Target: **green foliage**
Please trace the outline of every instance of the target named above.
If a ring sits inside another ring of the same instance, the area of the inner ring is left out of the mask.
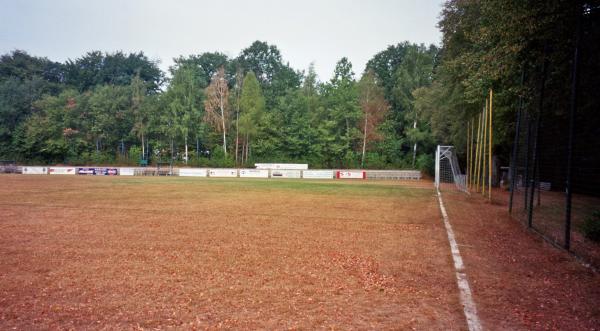
[[[265,108],[265,100],[262,94],[262,91],[254,72],[249,71],[244,78],[243,86],[241,94],[240,106],[241,116],[240,114],[239,124],[240,134],[248,139],[254,138],[258,134],[259,128]]]
[[[418,101],[413,92],[431,85],[435,66],[439,50],[433,45],[429,46],[412,44],[405,42],[388,48],[374,56],[367,64],[367,68],[373,70],[379,79],[380,83],[384,89],[385,98],[390,106],[390,110],[385,121],[379,128],[383,138],[379,143],[378,150],[388,162],[402,166],[412,167],[413,149],[417,143],[417,156],[434,153],[433,139],[430,122],[422,108],[417,106]],[[416,121],[418,133],[413,129]]]
[[[190,65],[185,65],[177,67],[168,89],[162,96],[162,102],[165,109],[157,116],[158,124],[157,130],[170,141],[172,157],[177,153],[173,150],[176,137],[183,137],[186,143],[191,133],[198,132],[203,99],[203,91],[206,86],[206,81],[203,80],[202,72],[198,67]]]
[[[422,154],[417,157],[416,161],[415,168],[416,169],[420,170],[425,173],[433,176],[434,175],[434,171],[435,161],[433,156],[429,154]]]
[[[220,67],[224,67],[229,74],[230,61],[226,55],[218,52],[210,53],[212,52],[206,52],[199,55],[192,55],[188,57],[181,57],[174,59],[175,65],[170,68],[170,74],[174,76],[177,70],[182,67],[193,67],[199,74],[201,80],[207,83],[210,82],[213,76]]]
[[[142,52],[126,54],[122,52],[111,53],[103,53],[99,51],[92,51],[80,58],[73,60],[68,60],[65,65],[64,73],[66,84],[75,88],[82,92],[93,88],[98,85],[108,84],[125,86],[131,84],[131,80],[137,75],[148,84],[148,89],[154,92],[158,92],[163,79],[163,74],[158,67],[157,63],[149,60]]]
[[[142,158],[142,151],[141,147],[134,145],[129,148],[128,155],[129,159],[132,160],[137,163],[136,159],[137,160],[141,160]]]
[[[262,91],[266,98],[266,104],[268,108],[273,107],[278,97],[284,95],[287,89],[294,89],[300,87],[301,78],[301,74],[295,71],[288,65],[283,63],[280,51],[276,46],[265,43],[267,42],[255,41],[252,45],[242,51],[235,62],[246,72],[253,72],[256,78],[260,83]]]
[[[319,109],[324,111],[322,118],[325,120],[319,123],[318,129],[321,141],[325,145],[322,150],[326,167],[343,167],[347,164],[355,161],[353,150],[359,146],[361,137],[360,132],[357,127],[361,116],[361,112],[358,101],[358,91],[351,64],[347,58],[342,58],[336,65],[333,77],[330,82],[323,86],[323,108]]]
[[[439,26],[443,34],[443,48],[435,70],[434,82],[428,91],[422,91],[417,98],[424,107],[431,124],[432,135],[441,143],[456,145],[459,149],[464,145],[467,123],[482,107],[489,90],[494,89],[494,145],[502,163],[508,163],[510,148],[514,134],[513,130],[517,98],[522,95],[525,107],[536,104],[540,86],[540,72],[544,58],[554,64],[549,67],[546,94],[547,104],[555,104],[558,112],[568,109],[569,89],[567,85],[573,48],[574,24],[577,2],[558,0],[546,1],[542,5],[535,1],[485,1],[451,0],[444,4]],[[526,78],[522,85],[520,81],[524,73]],[[594,56],[587,56],[593,61],[597,62]],[[549,50],[544,57],[544,47]],[[581,2],[584,6],[588,1]]]
[[[187,146],[190,166],[235,166],[236,158],[233,146],[238,145],[237,165],[252,166],[254,162],[304,162],[315,168],[361,167],[365,112],[361,109],[359,85],[355,79],[352,64],[344,57],[337,63],[333,77],[324,83],[318,81],[312,64],[304,75],[285,64],[277,47],[257,40],[233,59],[217,52],[177,58],[170,69],[171,77],[167,82],[157,66],[142,53],[105,53],[94,51],[62,65],[18,51],[0,56],[0,157],[16,158],[23,162],[90,164],[136,164],[145,152],[153,162],[170,162],[185,164],[183,153]],[[430,82],[436,49],[404,43],[388,48],[369,61],[371,91],[375,91],[394,107],[380,119],[371,117],[364,167],[377,168],[409,167],[410,148],[416,141],[427,154],[432,143],[429,123],[420,123],[416,130],[406,126],[418,112],[413,90]],[[209,123],[205,114],[205,88],[221,66],[230,92],[228,101],[235,119],[227,118],[225,138],[221,130]],[[221,148],[225,143],[229,146],[226,157]]]
[[[591,240],[596,242],[600,242],[600,211],[594,211],[591,215],[585,218],[583,223],[581,226],[581,231],[585,237]]]

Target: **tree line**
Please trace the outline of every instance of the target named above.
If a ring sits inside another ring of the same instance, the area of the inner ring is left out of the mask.
[[[86,164],[136,163],[143,159],[192,165],[229,166],[252,166],[254,162],[307,162],[312,167],[339,168],[431,168],[433,143],[426,122],[419,121],[414,111],[413,89],[431,84],[433,68],[438,51],[437,47],[403,43],[390,47],[372,57],[360,78],[356,77],[351,63],[345,57],[339,60],[330,79],[323,82],[319,80],[312,65],[305,71],[295,70],[285,63],[278,48],[258,40],[233,59],[217,51],[176,58],[168,75],[142,53],[105,53],[94,51],[74,60],[58,63],[17,50],[0,57],[0,158],[17,160],[24,163],[53,163]]]
[[[455,145],[464,155],[467,135],[467,124],[485,105],[485,99],[491,88],[494,92],[494,155],[498,160],[498,165],[508,166],[510,162],[518,111],[532,119],[541,116],[540,130],[546,138],[538,142],[547,152],[543,161],[557,168],[555,172],[559,174],[566,165],[560,162],[567,154],[565,148],[568,137],[569,112],[573,95],[573,80],[576,42],[580,39],[578,50],[577,105],[577,123],[575,133],[578,137],[577,152],[582,156],[577,162],[592,164],[597,161],[597,144],[592,143],[598,135],[600,99],[596,92],[600,82],[600,64],[598,58],[600,43],[600,2],[596,0],[552,0],[548,1],[518,0],[486,1],[450,0],[444,3],[438,24],[443,36],[432,83],[413,91],[416,111],[428,118],[433,139],[441,144]]]
[[[516,110],[520,108],[531,112],[544,108],[546,128],[553,123],[567,123],[577,22],[582,17],[579,90],[580,117],[586,114],[577,132],[584,132],[587,142],[597,136],[597,88],[600,76],[598,56],[598,0],[502,1],[449,0],[444,3],[438,25],[442,33],[442,48],[405,42],[387,47],[369,60],[360,77],[356,77],[351,63],[345,58],[338,60],[332,77],[320,82],[312,66],[302,71],[293,69],[285,62],[277,46],[257,41],[231,59],[218,51],[176,58],[167,75],[142,53],[113,53],[91,52],[62,64],[16,50],[0,57],[0,158],[17,160],[21,162],[122,163],[148,158],[153,162],[176,162],[194,165],[229,166],[252,166],[254,162],[303,162],[314,168],[403,168],[432,169],[434,147],[438,144],[454,144],[459,152],[464,151],[467,123],[481,110],[490,89],[494,90],[494,153],[501,165],[508,165],[515,129]],[[556,133],[554,143],[560,143],[562,136]]]

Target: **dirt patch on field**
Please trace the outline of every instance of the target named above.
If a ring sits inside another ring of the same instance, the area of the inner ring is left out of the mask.
[[[243,181],[172,178],[103,178],[44,176],[2,176],[0,192],[0,328],[38,329],[49,328],[161,328],[312,329],[464,329],[466,325],[459,302],[448,244],[432,189],[416,189],[388,182],[337,182],[295,184],[291,182]]]
[[[488,329],[565,330],[597,330],[600,325],[600,276],[576,261],[573,256],[552,246],[527,229],[518,221],[509,217],[505,203],[491,204],[476,194],[469,197],[464,194],[444,191],[443,197],[460,246],[475,299],[484,328]]]

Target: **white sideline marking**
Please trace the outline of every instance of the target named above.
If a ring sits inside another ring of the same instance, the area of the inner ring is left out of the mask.
[[[468,325],[468,329],[471,331],[481,331],[482,329],[470,288],[464,268],[464,265],[455,238],[446,210],[443,203],[441,194],[438,188],[437,192],[440,208],[443,218],[451,250],[456,272],[457,283],[460,293],[460,299]]]

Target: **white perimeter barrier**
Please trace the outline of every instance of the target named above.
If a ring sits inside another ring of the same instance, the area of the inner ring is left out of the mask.
[[[366,170],[366,179],[391,179],[408,180],[412,180],[412,179],[416,180],[421,179],[422,176],[421,171],[417,170]]]
[[[179,171],[179,176],[196,177],[207,177],[208,171],[207,169],[195,168],[180,168]]]
[[[263,169],[240,169],[239,172],[240,177],[249,178],[269,178],[269,170]]]
[[[135,168],[120,168],[119,173],[119,175],[124,176],[134,176],[135,170]]]
[[[338,170],[336,174],[337,179],[365,179],[366,177],[366,172],[364,171],[346,171]]]
[[[302,173],[302,177],[306,179],[333,179],[333,170],[304,170]]]
[[[317,179],[331,179],[333,178],[346,179],[418,180],[422,178],[421,172],[417,170],[309,170],[287,169],[245,169],[223,168],[214,169],[198,168],[179,168],[174,170],[174,175],[184,176],[205,177],[237,177],[248,178],[294,178]],[[136,168],[132,167],[112,168],[98,168],[86,167],[87,168],[65,167],[22,166],[21,169],[23,174],[32,175],[54,174],[59,175],[74,175],[78,173],[84,174],[107,175],[114,175],[118,174],[123,176],[148,175],[158,175],[155,168]]]
[[[269,169],[274,170],[272,169],[281,170],[304,170],[308,169],[308,164],[301,164],[273,163],[255,163],[256,170],[257,169]]]
[[[301,171],[299,170],[272,170],[271,173],[271,178],[301,178]]]
[[[46,167],[24,167],[22,168],[22,172],[23,174],[34,175],[47,174],[48,172],[48,168]]]
[[[237,173],[237,169],[209,169],[208,173],[210,178],[211,177],[237,177],[238,171]]]
[[[49,174],[54,175],[75,175],[76,173],[76,168],[74,167],[50,167],[48,171]]]

